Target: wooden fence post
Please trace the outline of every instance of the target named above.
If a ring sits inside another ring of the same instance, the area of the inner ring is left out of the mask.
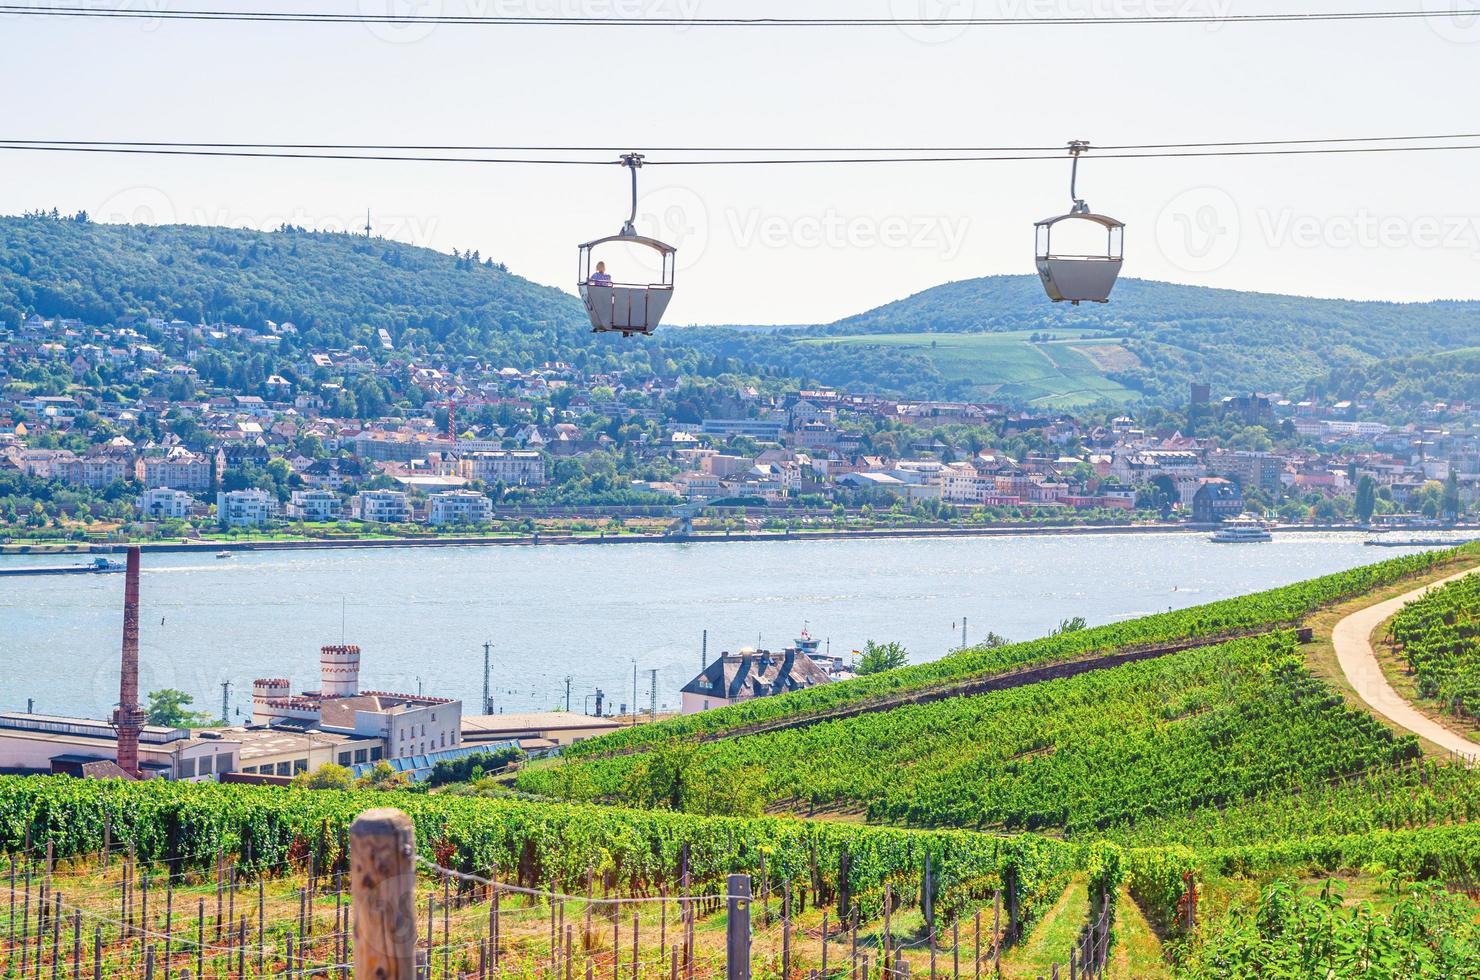
[[[403,812],[388,808],[369,810],[357,816],[350,829],[351,891],[352,895],[354,976],[384,980],[416,980],[415,838],[412,820]]]
[[[750,954],[750,925],[751,881],[748,875],[734,874],[728,877],[727,901],[728,905],[726,979],[731,980],[750,980],[751,973]]]

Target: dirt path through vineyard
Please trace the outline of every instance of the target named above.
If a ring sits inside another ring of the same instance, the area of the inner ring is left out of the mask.
[[[1333,630],[1332,641],[1341,669],[1359,697],[1375,711],[1399,725],[1446,750],[1474,759],[1480,756],[1480,745],[1449,729],[1423,714],[1396,692],[1384,675],[1372,645],[1372,635],[1379,625],[1398,612],[1401,607],[1418,599],[1435,587],[1476,572],[1472,569],[1435,582],[1413,591],[1357,611],[1339,621]]]

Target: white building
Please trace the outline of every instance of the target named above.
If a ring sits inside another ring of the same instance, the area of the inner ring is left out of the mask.
[[[141,516],[150,519],[182,519],[190,516],[195,500],[186,492],[165,487],[150,489],[139,495],[135,503]]]
[[[323,731],[379,741],[384,747],[384,758],[391,760],[428,754],[461,747],[461,701],[396,693],[359,690],[360,649],[356,646],[337,645],[321,647],[320,660],[321,679],[320,690],[291,694],[289,680],[282,678],[257,679],[253,683],[253,724],[273,726],[284,725],[294,728],[314,727]]]
[[[471,480],[480,480],[489,484],[502,482],[507,485],[532,486],[543,486],[546,480],[543,456],[538,452],[526,450],[500,450],[484,452],[472,452],[464,455],[461,462],[461,476]]]
[[[52,467],[53,478],[71,485],[100,489],[128,479],[131,474],[131,467],[128,461],[116,456],[97,455],[61,460],[54,463]]]
[[[371,523],[403,523],[411,520],[411,513],[406,494],[400,491],[376,490],[365,490],[355,496],[353,507],[354,516],[361,521]]]
[[[343,512],[339,496],[328,489],[292,490],[290,502],[287,507],[287,516],[292,519],[315,522],[337,521]]]
[[[451,524],[476,524],[487,523],[492,518],[492,503],[485,495],[473,491],[457,490],[433,495],[430,500],[428,521],[432,525]]]
[[[946,465],[941,472],[941,495],[943,500],[950,503],[981,504],[989,498],[997,496],[997,489],[995,477],[981,472],[970,462],[957,462]]]
[[[216,460],[207,455],[194,453],[181,446],[175,446],[164,454],[147,453],[135,462],[135,478],[149,488],[171,487],[191,491],[209,490],[214,477],[218,476]]]
[[[277,501],[275,497],[258,488],[217,493],[217,519],[224,527],[263,526],[270,522],[277,511]]]
[[[9,712],[0,714],[0,767],[8,771],[48,772],[121,779],[122,771],[117,768],[117,732],[109,721]],[[145,725],[139,736],[139,764],[146,778],[202,780],[237,770],[241,741],[215,733]]]

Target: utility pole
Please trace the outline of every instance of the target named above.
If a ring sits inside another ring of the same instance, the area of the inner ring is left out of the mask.
[[[371,236],[371,213],[369,208],[367,208],[365,231],[366,238],[369,239]]]
[[[230,724],[229,715],[229,698],[231,686],[231,682],[227,680],[222,682],[222,708],[221,717],[224,724]]]
[[[657,678],[657,669],[650,669],[650,717],[652,721],[656,722],[657,718],[657,694],[656,690]]]
[[[572,675],[565,675],[565,682],[566,696],[565,700],[567,713],[571,711],[571,687],[573,679]]]
[[[701,671],[707,667],[707,628],[703,632],[701,651]]]
[[[967,618],[963,615],[962,622],[962,627],[961,631],[962,635],[961,644],[962,649],[967,648]]]
[[[484,652],[483,679],[483,714],[488,715],[493,714],[490,687],[490,654],[492,643],[486,640],[483,646]]]
[[[633,667],[633,698],[631,703],[632,717],[634,724],[637,712],[637,695],[638,671],[637,662],[634,657],[632,661]]]

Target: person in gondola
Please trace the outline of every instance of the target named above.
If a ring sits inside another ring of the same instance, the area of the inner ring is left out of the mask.
[[[596,265],[595,271],[590,276],[588,281],[590,285],[603,286],[611,286],[613,281],[611,276],[606,272],[606,266],[604,262],[599,261]]]

